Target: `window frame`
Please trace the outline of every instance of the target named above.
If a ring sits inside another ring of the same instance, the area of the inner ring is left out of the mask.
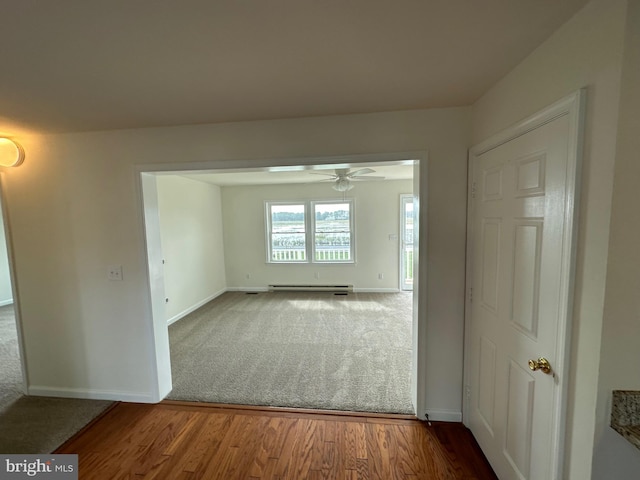
[[[295,264],[308,263],[309,257],[308,253],[309,237],[309,223],[308,206],[306,201],[278,201],[272,202],[265,202],[266,227],[265,231],[266,235],[267,255],[267,263],[282,264],[292,263]],[[273,249],[272,238],[273,232],[271,207],[280,205],[299,205],[303,206],[304,223],[305,231],[304,230],[305,242],[304,249],[306,258],[302,260],[273,260]]]
[[[310,264],[333,265],[347,265],[356,263],[355,206],[355,200],[352,198],[340,198],[330,199],[313,199],[282,201],[265,201],[265,223],[266,263],[271,264]],[[316,260],[316,248],[315,241],[316,231],[315,206],[319,204],[345,204],[349,205],[350,260]],[[273,260],[273,248],[272,237],[273,233],[272,222],[272,206],[277,206],[280,205],[302,205],[304,209],[305,241],[305,260]]]
[[[354,202],[353,198],[346,198],[344,199],[333,199],[313,200],[309,201],[310,207],[310,215],[309,215],[312,225],[310,230],[311,238],[311,254],[310,258],[312,263],[323,264],[350,264],[355,263],[355,253]],[[316,250],[316,213],[315,209],[316,205],[322,205],[325,204],[349,204],[349,254],[350,258],[347,260],[316,260]]]

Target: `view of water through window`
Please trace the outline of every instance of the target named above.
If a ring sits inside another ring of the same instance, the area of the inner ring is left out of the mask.
[[[277,261],[304,261],[307,259],[306,252],[306,235],[305,204],[292,204],[290,205],[271,205],[271,251],[272,260]]]
[[[314,243],[315,261],[327,261],[331,260],[346,261],[351,260],[351,240],[350,203],[314,203],[315,215]]]
[[[311,258],[316,262],[352,262],[354,257],[353,233],[352,202],[348,201],[339,202],[315,201],[295,204],[269,204],[270,238],[270,262],[307,262]]]

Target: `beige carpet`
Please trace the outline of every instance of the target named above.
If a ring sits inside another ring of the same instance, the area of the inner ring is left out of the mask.
[[[13,306],[2,306],[0,310],[0,453],[5,454],[17,453],[28,454],[50,453],[108,407],[113,402],[86,400],[23,396],[22,379]]]
[[[412,331],[412,293],[354,293],[343,297],[330,293],[286,292],[251,294],[231,292],[224,294],[169,327],[174,390],[168,398],[180,400],[374,412],[413,413],[410,397],[410,382]]]

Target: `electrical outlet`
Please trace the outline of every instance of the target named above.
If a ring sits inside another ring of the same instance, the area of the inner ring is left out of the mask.
[[[251,278],[251,274],[250,273],[246,273],[245,277],[246,279],[250,279]]]
[[[315,279],[319,279],[320,278],[320,274],[319,272],[315,272],[314,277]]]
[[[108,267],[107,272],[107,278],[112,281],[121,281],[123,278],[122,266],[120,265],[113,265]]]
[[[378,273],[378,278],[379,280],[383,280],[384,276],[383,273]]]

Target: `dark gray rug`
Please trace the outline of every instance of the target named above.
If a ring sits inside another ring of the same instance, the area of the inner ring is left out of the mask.
[[[412,334],[412,293],[352,293],[346,296],[337,296],[331,293],[275,292],[254,295],[229,291],[169,327],[174,388],[169,398],[179,400],[387,413],[414,413],[410,398],[410,381]]]
[[[13,306],[0,307],[0,454],[18,453],[27,454],[50,453],[108,407],[113,402],[86,400],[24,396],[22,390],[22,379]]]

